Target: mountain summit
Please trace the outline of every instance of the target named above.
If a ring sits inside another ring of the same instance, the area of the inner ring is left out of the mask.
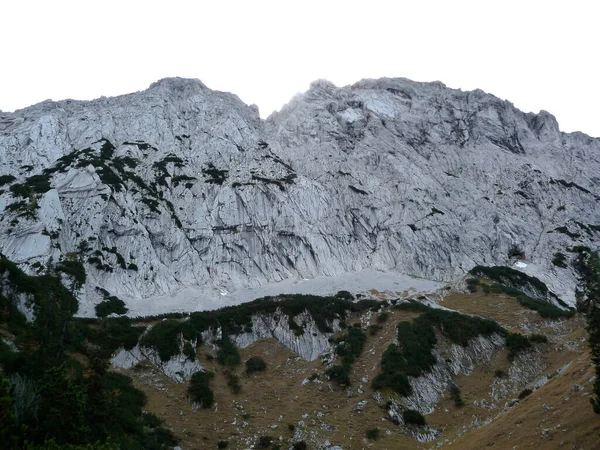
[[[246,105],[235,95],[211,90],[197,80],[173,78],[158,81],[143,92],[91,101],[44,102],[12,113],[0,113],[0,251],[31,274],[57,266],[81,300],[80,315],[93,315],[93,307],[109,293],[119,297],[143,315],[146,302],[162,302],[162,311],[181,309],[178,299],[185,293],[185,308],[203,308],[227,304],[224,294],[286,280],[330,276],[369,269],[448,281],[479,265],[509,265],[519,261],[571,304],[574,300],[575,276],[559,262],[569,257],[567,247],[594,246],[600,236],[600,141],[579,133],[562,133],[551,113],[525,114],[511,104],[479,90],[468,92],[446,88],[442,83],[421,83],[403,79],[364,80],[342,89],[321,80],[263,122],[256,107]]]

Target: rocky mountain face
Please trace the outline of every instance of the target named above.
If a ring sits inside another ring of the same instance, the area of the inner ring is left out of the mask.
[[[365,80],[342,89],[320,80],[264,122],[255,107],[245,105],[233,94],[212,91],[197,80],[163,79],[140,93],[85,102],[76,101],[46,102],[12,113],[0,113],[0,252],[31,273],[44,271],[48,266],[63,267],[65,282],[76,290],[81,302],[80,315],[94,315],[93,306],[109,294],[140,305],[150,297],[164,300],[186,289],[202,299],[295,277],[329,276],[366,269],[404,273],[436,280],[451,280],[477,265],[506,265],[523,258],[531,270],[567,301],[572,301],[576,277],[568,269],[552,263],[558,253],[569,255],[565,248],[580,245],[596,248],[600,230],[600,141],[580,133],[562,134],[552,114],[524,114],[509,103],[481,91],[464,92],[436,83],[418,83],[403,79]]]

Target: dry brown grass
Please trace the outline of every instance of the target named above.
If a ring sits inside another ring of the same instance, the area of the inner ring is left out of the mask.
[[[387,420],[385,411],[373,400],[370,382],[378,372],[382,353],[395,337],[395,326],[399,321],[413,319],[414,313],[390,310],[388,319],[374,337],[369,334],[363,353],[354,364],[351,376],[351,398],[345,389],[323,379],[324,368],[319,360],[311,362],[304,361],[273,339],[262,340],[241,351],[242,359],[258,354],[269,364],[266,372],[246,376],[241,366],[235,370],[240,378],[243,391],[235,396],[226,383],[223,368],[205,357],[211,350],[203,349],[199,355],[201,364],[216,373],[212,383],[216,401],[211,409],[195,411],[187,400],[185,384],[176,384],[161,376],[143,371],[130,371],[136,385],[149,396],[148,410],[163,418],[181,440],[183,449],[214,449],[220,440],[229,441],[229,448],[249,448],[262,434],[283,439],[282,448],[289,448],[294,433],[288,429],[288,424],[306,423],[306,432],[348,449],[415,449],[436,448],[438,443],[419,444],[406,431]],[[509,296],[479,292],[475,294],[449,294],[440,302],[443,306],[463,312],[491,318],[511,329],[533,328],[547,333],[551,342],[542,346],[546,374],[573,360],[570,367],[518,405],[505,412],[500,409],[490,410],[473,405],[474,400],[492,402],[489,393],[496,369],[508,370],[509,362],[505,351],[498,352],[490,363],[479,367],[469,376],[457,377],[456,382],[467,405],[457,409],[448,397],[440,402],[434,412],[427,416],[428,424],[444,432],[441,440],[458,449],[505,448],[556,448],[564,441],[567,448],[593,449],[599,440],[598,431],[600,419],[593,413],[589,404],[591,368],[580,317],[549,326],[534,313],[522,307]],[[366,430],[378,427],[383,432],[380,441],[368,441],[365,437]],[[324,383],[312,383],[302,386],[302,380],[317,372]],[[469,430],[476,416],[480,421],[493,420],[490,424]],[[368,402],[364,412],[354,411],[356,404],[363,399]],[[572,388],[577,382],[585,389],[575,393]],[[547,439],[543,439],[540,431],[550,427]],[[323,423],[329,427],[327,431],[322,428]],[[368,377],[368,382],[362,382],[363,377]]]

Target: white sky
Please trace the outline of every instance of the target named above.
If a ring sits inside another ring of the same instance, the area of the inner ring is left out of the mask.
[[[563,131],[581,131],[600,137],[600,118],[596,111],[600,102],[600,75],[598,58],[600,3],[596,0],[502,0],[339,1],[335,0],[222,1],[133,1],[0,0],[0,110],[12,111],[46,99],[85,99],[123,94],[144,89],[160,78],[172,76],[200,78],[209,88],[233,92],[247,103],[259,105],[262,117],[279,108],[316,79],[323,78],[342,86],[365,78],[404,77],[420,81],[440,80],[450,87],[468,90],[479,88],[512,102],[523,111],[547,110],[556,116]]]

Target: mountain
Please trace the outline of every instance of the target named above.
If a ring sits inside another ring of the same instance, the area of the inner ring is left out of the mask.
[[[91,101],[48,101],[11,113],[0,113],[0,251],[28,273],[43,273],[50,265],[58,269],[80,300],[79,315],[94,316],[94,306],[109,296],[119,296],[136,315],[185,309],[208,309],[231,303],[229,294],[278,282],[336,276],[367,270],[411,275],[438,281],[451,281],[477,265],[519,265],[543,281],[566,302],[573,304],[576,277],[564,262],[572,258],[567,248],[580,245],[596,248],[600,230],[600,140],[580,133],[562,133],[551,113],[522,113],[510,103],[478,90],[467,92],[450,89],[439,83],[420,83],[402,79],[365,80],[343,88],[319,80],[263,122],[256,107],[244,105],[235,95],[210,90],[198,80],[163,79],[143,92]]]

